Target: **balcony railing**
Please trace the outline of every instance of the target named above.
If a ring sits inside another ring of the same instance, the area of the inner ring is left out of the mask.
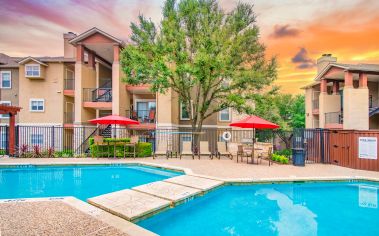
[[[64,123],[67,124],[73,124],[74,122],[74,112],[64,112]]]
[[[343,113],[341,112],[328,112],[330,113],[325,113],[325,124],[343,124]]]
[[[319,100],[317,99],[312,101],[312,106],[313,110],[318,109],[319,109]]]
[[[73,79],[65,79],[64,82],[64,89],[67,90],[74,90],[75,88],[75,80]]]
[[[83,101],[86,102],[112,102],[112,89],[110,88],[83,88]]]
[[[129,111],[131,110],[126,110],[126,114],[130,119],[137,120],[141,123],[155,123],[156,119],[156,111],[153,109],[149,110],[135,110]]]

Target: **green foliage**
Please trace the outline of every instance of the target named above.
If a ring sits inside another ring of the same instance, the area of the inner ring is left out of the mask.
[[[300,128],[305,127],[305,104],[303,95],[296,95],[279,93],[278,90],[272,90],[262,94],[255,95],[255,106],[254,114],[278,124],[282,131],[290,131],[296,128]]]
[[[90,150],[91,156],[97,156],[104,157],[108,156],[113,157],[114,155],[114,146],[112,143],[116,142],[116,152],[116,157],[123,157],[124,155],[124,149],[127,157],[132,156],[131,152],[133,152],[133,147],[126,147],[121,143],[117,143],[118,142],[130,142],[130,138],[106,138],[105,137],[104,142],[108,142],[110,143],[109,147],[108,145],[101,145],[99,146],[94,144],[93,139],[92,137],[89,141],[90,145]],[[136,157],[147,157],[152,155],[152,145],[151,143],[143,142],[139,142],[136,147]]]
[[[121,66],[125,75],[124,82],[135,85],[142,84],[151,84],[151,90],[155,92],[164,93],[170,88],[178,94],[179,99],[187,110],[193,127],[201,127],[204,120],[213,114],[227,108],[233,108],[239,112],[253,113],[252,100],[254,94],[260,93],[276,79],[276,62],[275,57],[266,62],[265,49],[259,38],[259,29],[256,23],[256,17],[252,5],[239,2],[233,10],[229,12],[223,11],[216,0],[183,0],[179,2],[174,0],[166,0],[163,9],[163,18],[158,28],[151,20],[139,15],[139,22],[131,24],[132,33],[131,37],[132,43],[126,46],[121,53]]]
[[[272,155],[272,160],[283,164],[288,164],[289,160],[286,156],[282,155],[280,155],[275,153],[273,154]]]
[[[60,157],[58,158],[62,157],[67,158],[74,157],[74,151],[72,150],[64,150],[62,151],[55,151],[54,156],[56,157]]]
[[[282,149],[284,150],[279,150],[275,151],[275,154],[284,156],[288,158],[290,158],[292,154],[292,150],[290,149]]]
[[[0,155],[6,155],[6,150],[0,150]]]

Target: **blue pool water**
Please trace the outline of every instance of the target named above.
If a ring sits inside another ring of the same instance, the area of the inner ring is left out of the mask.
[[[134,165],[97,165],[87,166],[83,165],[63,166],[38,166],[29,165],[25,166],[8,168],[0,168],[0,199],[19,198],[44,197],[73,196],[85,201],[88,198],[95,196],[152,182],[157,181],[176,176],[182,174],[179,172],[167,171],[162,169],[146,167]]]
[[[345,182],[341,183],[315,183],[293,184],[268,184],[244,186],[229,186],[221,188],[203,196],[139,222],[139,225],[161,235],[247,235],[278,235],[285,236],[342,235],[379,235],[379,221],[378,194],[379,184],[367,182]]]

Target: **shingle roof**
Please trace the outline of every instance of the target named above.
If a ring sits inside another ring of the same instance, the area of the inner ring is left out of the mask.
[[[37,61],[41,63],[48,62],[75,62],[75,59],[73,58],[55,57],[29,57],[22,58],[16,62],[21,63],[30,60],[32,60]]]
[[[18,57],[11,57],[5,54],[1,53],[0,54],[0,68],[17,68],[19,66],[17,61],[21,58]]]

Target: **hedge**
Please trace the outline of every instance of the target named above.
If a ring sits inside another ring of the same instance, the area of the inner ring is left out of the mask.
[[[115,146],[110,143],[115,142],[130,142],[130,138],[104,138],[104,142],[109,142],[111,145],[108,147],[109,146],[101,146],[97,147],[94,143],[93,137],[89,139],[91,157],[92,156],[97,157],[97,152],[101,152],[99,156],[107,156],[106,152],[108,151],[110,157],[114,157],[114,147]],[[136,157],[147,157],[152,155],[152,144],[147,142],[139,142],[136,146]],[[123,157],[124,155],[124,145],[120,144],[121,145],[116,145],[116,157]],[[133,151],[133,147],[126,147],[126,152],[130,152]],[[127,155],[128,158],[131,155]],[[109,147],[109,151],[108,150]]]

